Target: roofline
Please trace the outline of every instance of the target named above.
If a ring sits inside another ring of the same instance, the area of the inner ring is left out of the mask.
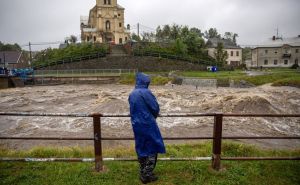
[[[226,49],[244,49],[240,47],[238,48],[236,48],[226,47],[228,48],[223,48],[223,50]],[[208,49],[217,49],[217,47],[208,47]]]
[[[281,48],[285,45],[287,45],[294,48],[295,47],[300,47],[300,45],[298,46],[292,46],[288,44],[284,44],[281,46],[261,46],[255,47],[252,49],[263,48]]]

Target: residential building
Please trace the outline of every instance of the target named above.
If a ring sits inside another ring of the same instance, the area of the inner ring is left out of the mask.
[[[222,43],[225,51],[227,52],[228,56],[227,61],[226,59],[227,65],[235,66],[239,66],[242,62],[242,48],[238,46],[230,40],[226,39],[212,38],[207,41],[208,53],[208,55],[214,58],[215,58],[215,54],[217,50],[218,43]]]
[[[126,42],[129,38],[129,33],[125,26],[124,17],[124,13],[125,9],[117,4],[117,0],[96,0],[96,6],[91,9],[88,17],[82,16],[80,21],[81,27],[81,40],[84,42],[96,42],[101,43],[112,42],[117,44],[121,44]]]
[[[24,54],[20,51],[0,51],[0,67],[3,67],[11,69],[16,68],[22,68],[27,67],[29,66],[28,62],[23,55]]]
[[[290,67],[295,64],[299,64],[300,56],[300,34],[298,37],[286,38],[279,38],[274,36],[270,39],[262,44],[252,49],[252,59],[251,66],[254,67]]]

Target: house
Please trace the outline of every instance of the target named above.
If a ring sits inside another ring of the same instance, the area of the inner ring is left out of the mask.
[[[24,59],[24,57],[22,57],[23,52],[19,51],[0,51],[0,67],[9,68],[9,69],[18,68],[22,68],[26,66],[28,66]]]
[[[125,43],[129,38],[130,34],[125,27],[124,18],[124,13],[125,9],[117,4],[117,0],[96,0],[96,6],[91,9],[88,17],[82,15],[80,19],[81,33],[81,38],[82,42],[92,42],[105,43],[109,42],[119,44]]]
[[[252,59],[251,66],[254,67],[290,67],[295,64],[299,64],[300,54],[300,35],[296,37],[286,38],[282,38],[276,37],[274,36],[267,41],[260,45],[252,49]]]
[[[239,66],[242,62],[242,48],[238,46],[230,40],[226,39],[214,38],[212,38],[207,41],[208,53],[208,55],[214,58],[215,58],[215,53],[217,49],[218,43],[223,43],[224,50],[227,52],[228,56],[227,61],[226,59],[227,65],[235,66]]]

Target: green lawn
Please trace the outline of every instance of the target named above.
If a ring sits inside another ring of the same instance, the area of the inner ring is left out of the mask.
[[[155,172],[159,177],[159,181],[152,184],[198,184],[216,184],[229,185],[233,184],[274,185],[297,185],[300,181],[300,161],[226,161],[221,161],[225,169],[221,172],[216,172],[211,169],[209,161],[189,162],[167,162],[159,161]],[[17,184],[32,185],[36,184],[47,185],[53,184],[58,185],[105,184],[113,185],[117,184],[128,185],[140,184],[138,177],[138,166],[137,162],[104,162],[107,169],[106,173],[96,173],[93,171],[94,163],[20,163],[0,162],[0,184]],[[93,157],[93,152],[92,147],[84,148],[45,148],[41,147],[26,151],[12,151],[1,148],[0,153],[0,157]],[[264,150],[256,148],[252,146],[242,144],[225,142],[223,145],[223,156],[300,156],[300,150],[286,151]],[[200,156],[211,156],[211,144],[208,142],[203,144],[175,145],[167,146],[167,153],[165,156],[179,157]],[[135,157],[133,147],[104,150],[104,157]]]
[[[233,71],[220,71],[215,73],[209,72],[182,72],[181,75],[187,77],[211,78],[217,79],[220,80],[233,80],[237,81],[244,80],[251,83],[255,85],[261,85],[269,83],[271,83],[275,86],[288,86],[299,87],[300,89],[300,72],[294,69],[284,69],[280,68],[278,69],[267,69],[262,72],[266,73],[267,74],[256,76],[247,76],[245,72],[239,70]]]
[[[184,72],[180,73],[182,76],[189,77],[208,78],[224,78],[239,77],[246,76],[246,75],[243,71],[239,70],[234,70],[236,71],[221,71],[213,73],[214,72],[198,71]]]

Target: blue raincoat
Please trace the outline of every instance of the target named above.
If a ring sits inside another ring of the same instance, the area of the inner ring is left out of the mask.
[[[131,121],[135,138],[135,146],[138,157],[145,157],[157,154],[158,153],[165,153],[165,148],[163,140],[159,129],[157,125],[156,119],[160,111],[159,106],[155,97],[152,93],[148,88],[150,81],[150,77],[142,73],[138,73],[136,76],[136,85],[134,89],[129,96],[130,111],[131,117]]]

